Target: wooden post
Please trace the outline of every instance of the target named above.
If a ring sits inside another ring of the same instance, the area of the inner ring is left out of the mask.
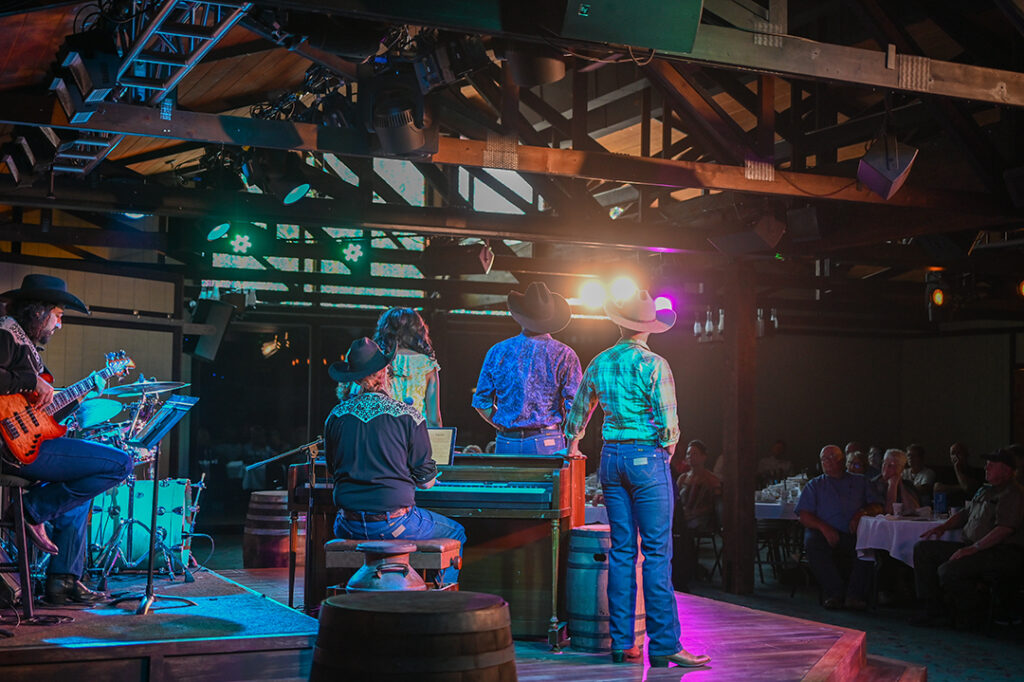
[[[754,480],[757,460],[754,444],[756,356],[755,296],[753,275],[746,265],[738,263],[730,266],[725,283],[725,385],[723,411],[723,455],[725,459],[723,494],[723,524],[724,546],[722,567],[724,588],[733,594],[747,594],[753,591],[756,526],[754,514]]]

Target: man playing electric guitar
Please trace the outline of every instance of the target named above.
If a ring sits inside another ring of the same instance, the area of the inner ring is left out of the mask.
[[[132,461],[129,455],[113,447],[87,441],[60,437],[42,441],[37,456],[28,463],[22,462],[4,447],[0,447],[0,465],[11,474],[39,482],[25,491],[24,502],[27,536],[36,547],[52,555],[49,564],[45,590],[46,601],[51,604],[96,603],[104,596],[87,588],[80,580],[83,573],[87,540],[87,517],[92,498],[123,481],[132,472]],[[21,287],[0,295],[6,303],[6,317],[0,317],[0,395],[24,394],[38,410],[47,407],[54,400],[54,388],[43,376],[45,369],[39,353],[60,327],[64,310],[69,309],[88,314],[88,309],[82,301],[67,291],[66,283],[60,278],[38,274],[24,276]],[[45,523],[50,523],[53,534],[52,541],[47,533]],[[3,516],[13,512],[13,505]]]

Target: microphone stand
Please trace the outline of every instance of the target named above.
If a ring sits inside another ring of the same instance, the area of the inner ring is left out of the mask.
[[[323,447],[324,443],[322,436],[315,440],[288,451],[281,453],[270,458],[247,466],[244,471],[250,471],[300,452],[307,452],[309,478],[308,482],[309,490],[309,503],[310,511],[312,510],[315,481],[312,475],[313,466],[312,462],[317,456],[318,448]],[[298,522],[298,512],[293,509],[290,512],[289,553],[289,598],[288,607],[293,608],[296,566],[297,562]],[[312,516],[307,514],[307,533],[309,520]],[[289,507],[291,502],[289,498]]]

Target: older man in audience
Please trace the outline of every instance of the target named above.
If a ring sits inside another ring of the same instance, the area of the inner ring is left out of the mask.
[[[1024,567],[1024,490],[1014,479],[1015,457],[1009,449],[1000,449],[986,456],[985,473],[987,484],[981,487],[965,509],[952,516],[944,523],[922,534],[923,541],[916,545],[914,551],[914,568],[918,597],[925,602],[926,611],[914,617],[911,622],[922,626],[949,622],[952,613],[944,607],[946,597],[957,607],[977,602],[976,584],[978,580],[986,580],[992,588],[993,610],[997,620],[1007,616],[999,611],[1007,609],[1011,601],[1008,591],[1019,580]],[[935,540],[948,530],[963,528],[963,543]]]
[[[872,484],[883,501],[885,514],[895,514],[894,505],[899,504],[901,513],[906,514],[912,514],[920,505],[918,494],[913,484],[902,478],[902,473],[906,467],[907,461],[907,455],[904,451],[896,449],[888,449],[883,458],[881,474],[872,479]]]
[[[970,500],[981,485],[984,477],[983,471],[970,465],[969,461],[970,455],[968,448],[964,443],[956,442],[949,447],[949,455],[952,468],[952,477],[947,477],[946,481],[935,482],[934,493],[946,493],[948,506],[963,506],[966,500]]]
[[[913,484],[917,491],[921,504],[930,505],[932,499],[933,487],[936,480],[936,472],[925,465],[925,448],[921,445],[916,443],[907,446],[906,450],[909,466],[903,473],[903,478]]]
[[[870,564],[856,558],[856,530],[862,516],[879,514],[882,509],[879,496],[865,477],[845,472],[843,451],[836,445],[825,445],[819,456],[824,473],[808,482],[801,495],[795,509],[805,530],[804,543],[809,565],[824,593],[824,606],[828,609],[837,609],[843,606],[852,610],[863,610],[866,606],[865,598],[870,574]]]

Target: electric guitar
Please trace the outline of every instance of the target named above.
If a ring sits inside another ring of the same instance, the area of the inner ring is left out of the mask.
[[[31,404],[23,394],[0,395],[0,435],[12,455],[23,464],[31,464],[38,455],[40,446],[43,441],[63,436],[68,428],[57,423],[53,416],[66,406],[96,388],[96,377],[105,380],[114,376],[126,374],[136,366],[123,350],[116,353],[106,353],[106,368],[56,393],[51,403],[42,409]]]

